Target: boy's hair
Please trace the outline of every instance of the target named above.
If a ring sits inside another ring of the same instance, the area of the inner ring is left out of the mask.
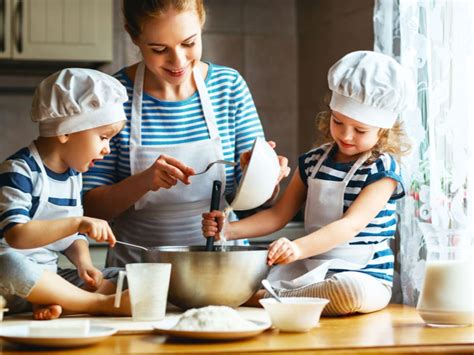
[[[365,165],[368,165],[374,162],[378,157],[384,153],[390,153],[399,162],[401,162],[401,157],[410,153],[411,149],[410,141],[405,131],[403,123],[399,118],[395,123],[392,128],[386,129],[380,128],[378,141],[371,151],[371,156],[366,160]],[[318,137],[315,146],[318,146],[325,143],[333,142],[333,139],[330,133],[330,128],[331,110],[328,105],[326,110],[319,112],[316,117],[316,124],[317,130],[321,133]]]

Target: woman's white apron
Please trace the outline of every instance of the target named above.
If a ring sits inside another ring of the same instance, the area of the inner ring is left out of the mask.
[[[275,288],[294,289],[316,283],[324,280],[329,269],[359,270],[365,267],[373,257],[375,250],[372,245],[351,245],[344,243],[327,252],[307,259],[301,260],[285,265],[277,265],[271,269],[268,279]],[[327,149],[314,168],[308,183],[307,199],[305,209],[305,233],[309,234],[341,218],[343,214],[344,193],[349,182],[357,170],[367,159],[368,155],[362,155],[354,164],[342,181],[336,181],[316,179],[316,175],[329,153],[333,149],[334,145]]]
[[[155,192],[149,192],[136,202],[135,208],[131,208],[116,219],[113,224],[113,229],[119,240],[146,246],[179,245],[205,245],[205,239],[202,235],[201,226],[202,213],[209,211],[213,181],[218,180],[222,182],[222,192],[224,192],[226,179],[224,167],[217,164],[205,174],[191,177],[191,185],[186,185],[180,182],[170,189],[160,189]],[[130,150],[130,166],[132,175],[139,173],[150,167],[160,155],[165,154],[171,156],[192,167],[197,171],[202,171],[210,162],[223,158],[222,144],[210,98],[202,76],[197,67],[193,69],[193,75],[197,88],[210,138],[206,140],[175,145],[163,146],[149,146],[143,141],[141,132],[143,89],[145,66],[143,62],[138,65],[135,78],[131,117]],[[108,251],[107,266],[119,266],[140,260],[140,251],[130,247],[118,246]]]

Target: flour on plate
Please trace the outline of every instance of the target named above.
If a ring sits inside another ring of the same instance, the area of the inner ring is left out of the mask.
[[[201,308],[194,308],[187,311],[182,315],[177,323],[173,328],[174,330],[191,331],[245,331],[255,329],[257,325],[245,319],[235,310],[226,306],[208,306]]]

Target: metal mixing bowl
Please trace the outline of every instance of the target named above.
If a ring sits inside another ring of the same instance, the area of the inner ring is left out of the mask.
[[[261,247],[227,246],[226,251],[222,251],[219,246],[215,246],[215,251],[206,251],[204,246],[170,246],[151,248],[143,254],[143,261],[148,262],[172,263],[168,301],[181,308],[186,309],[211,305],[224,305],[232,307],[238,307],[247,301],[260,287],[261,280],[267,276],[269,269],[266,263],[267,255],[267,248]]]

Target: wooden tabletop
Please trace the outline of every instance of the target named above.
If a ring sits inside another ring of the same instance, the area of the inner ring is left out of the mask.
[[[152,353],[156,354],[217,353],[224,354],[243,353],[291,353],[372,354],[393,353],[391,354],[432,353],[444,354],[453,353],[474,354],[474,327],[434,328],[426,326],[414,308],[401,305],[391,305],[384,310],[370,314],[336,318],[322,318],[319,326],[307,333],[282,333],[277,330],[268,330],[255,337],[244,340],[221,342],[202,342],[190,340],[179,340],[156,334],[115,335],[93,346],[73,349],[47,350],[24,348],[0,340],[1,354],[35,353],[40,354],[78,354],[82,353],[93,354],[107,354],[118,353],[125,354]]]

